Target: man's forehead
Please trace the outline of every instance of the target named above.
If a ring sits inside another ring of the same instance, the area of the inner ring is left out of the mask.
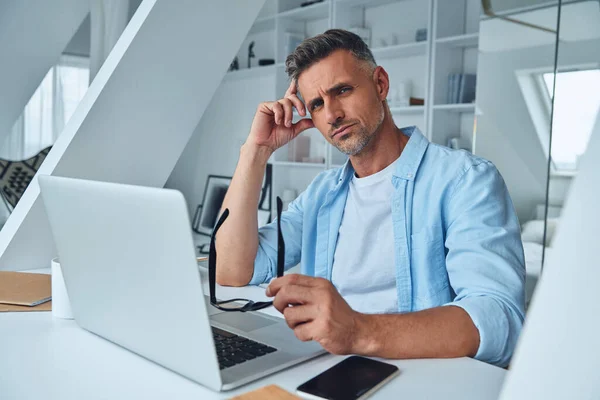
[[[353,82],[354,78],[350,75],[344,74],[339,74],[331,79],[323,79],[315,80],[311,82],[304,80],[301,86],[299,78],[296,85],[298,95],[300,95],[302,99],[308,101],[315,97],[319,97],[321,92],[332,88],[341,83],[349,83]]]
[[[320,90],[326,90],[342,82],[349,82],[355,80],[360,72],[359,61],[348,52],[335,52],[324,59],[317,62],[301,73],[296,83],[297,88],[299,93],[302,94],[305,100],[309,100],[307,96],[313,96]]]

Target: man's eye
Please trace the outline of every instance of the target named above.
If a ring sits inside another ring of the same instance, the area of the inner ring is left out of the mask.
[[[313,103],[313,104],[311,108],[311,111],[314,110],[319,107],[322,103],[323,102],[317,102]]]
[[[338,92],[341,94],[345,93],[346,92],[351,90],[351,88],[349,87],[345,87],[343,88]]]

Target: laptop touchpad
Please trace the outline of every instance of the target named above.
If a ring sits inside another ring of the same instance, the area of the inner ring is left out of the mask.
[[[259,316],[261,315],[235,312],[236,313],[224,312],[223,313],[211,316],[210,320],[227,325],[231,327],[242,331],[249,332],[275,324],[278,322]]]

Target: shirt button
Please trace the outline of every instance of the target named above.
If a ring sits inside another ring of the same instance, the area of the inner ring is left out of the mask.
[[[410,173],[408,174],[407,175],[408,178],[412,178],[413,174]]]

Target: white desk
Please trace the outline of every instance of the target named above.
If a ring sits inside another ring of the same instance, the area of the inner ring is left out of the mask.
[[[5,400],[41,399],[46,400],[115,399],[219,399],[228,398],[270,384],[276,384],[291,392],[300,384],[342,360],[343,356],[325,355],[229,392],[215,393],[202,386],[82,329],[72,320],[53,319],[50,312],[31,313],[0,313],[0,399]],[[377,392],[372,399],[472,399],[480,400],[497,399],[506,371],[502,369],[468,358],[439,360],[410,360],[388,361],[400,367],[401,374]],[[242,297],[260,297],[264,294],[261,288],[219,288],[218,293],[225,298],[235,291]],[[268,314],[277,315],[277,310],[271,310]]]

